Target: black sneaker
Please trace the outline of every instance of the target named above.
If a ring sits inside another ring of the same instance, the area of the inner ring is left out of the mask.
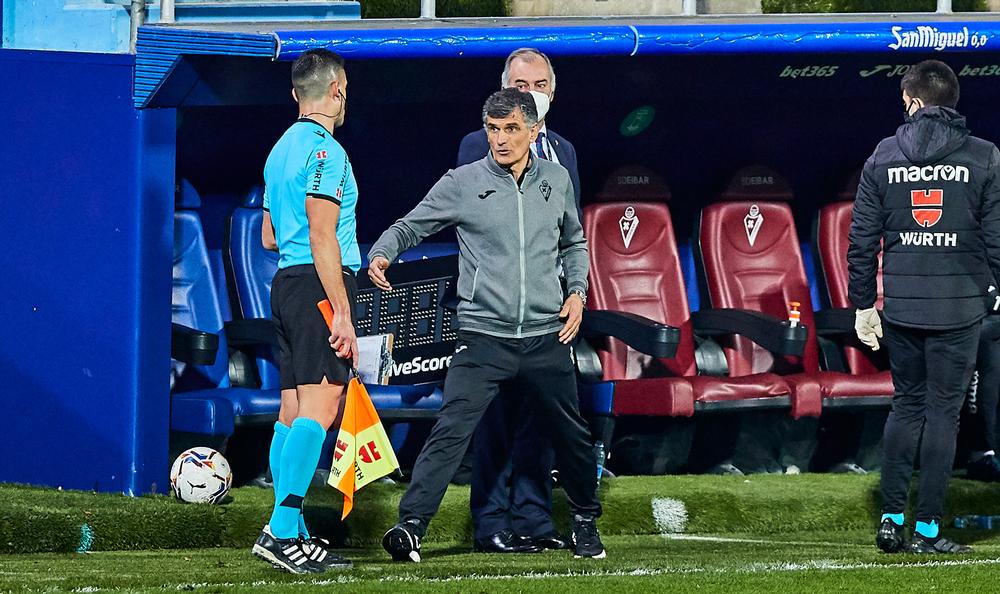
[[[596,520],[592,517],[585,517],[575,514],[573,522],[571,539],[575,546],[575,558],[587,558],[602,559],[607,556],[596,525]]]
[[[866,470],[854,462],[841,462],[831,467],[828,472],[836,474],[849,474],[864,475],[868,474]]]
[[[313,536],[307,539],[299,537],[301,544],[311,560],[322,565],[328,569],[349,569],[353,567],[353,563],[349,560],[331,551],[331,547],[329,541],[320,537]]]
[[[382,540],[382,545],[385,551],[389,553],[393,560],[399,562],[420,562],[420,538],[418,531],[418,526],[414,521],[399,522],[386,532]]]
[[[557,531],[553,531],[531,538],[532,543],[546,550],[556,550],[569,549],[573,546],[569,539],[563,536]]]
[[[326,570],[324,566],[310,559],[308,554],[304,549],[300,540],[296,538],[286,539],[277,539],[266,529],[261,532],[252,549],[252,553],[257,557],[266,561],[275,567],[289,573],[298,574],[322,573]]]
[[[974,480],[985,482],[1000,482],[1000,462],[995,455],[987,455],[967,464],[967,479]]]
[[[897,525],[891,519],[886,518],[881,524],[877,532],[876,539],[876,544],[884,553],[899,553],[905,546],[903,531],[903,526]]]
[[[706,471],[706,474],[719,475],[740,476],[744,476],[743,471],[731,463],[729,462],[724,462],[717,464]]]
[[[915,532],[913,540],[908,548],[909,552],[919,554],[955,554],[972,553],[971,547],[960,544],[940,536],[936,538],[929,539]]]
[[[538,553],[543,551],[543,548],[537,545],[529,538],[522,537],[515,535],[510,529],[504,529],[485,538],[474,540],[473,549],[476,552],[489,553]]]

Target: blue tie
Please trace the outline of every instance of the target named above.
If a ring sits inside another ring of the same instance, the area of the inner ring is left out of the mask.
[[[536,139],[536,150],[537,156],[541,159],[546,160],[550,160],[545,150],[544,145],[545,132],[539,132]]]

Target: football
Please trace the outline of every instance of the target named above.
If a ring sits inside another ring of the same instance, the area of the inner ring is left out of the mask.
[[[170,476],[171,487],[174,494],[179,500],[189,503],[218,503],[227,495],[232,483],[232,474],[229,463],[221,453],[208,447],[194,447],[180,454],[172,465]]]

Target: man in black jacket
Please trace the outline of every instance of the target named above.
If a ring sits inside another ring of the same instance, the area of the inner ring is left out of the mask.
[[[895,390],[892,408],[884,429],[881,489],[883,514],[875,542],[885,552],[903,550],[903,516],[918,443],[920,447],[920,474],[914,538],[908,549],[920,553],[958,553],[970,550],[939,535],[944,498],[954,458],[959,414],[974,366],[990,275],[1000,274],[1000,152],[994,144],[970,135],[963,117],[954,109],[959,97],[959,83],[953,71],[941,61],[929,60],[910,67],[901,82],[906,121],[893,136],[882,140],[865,164],[854,207],[848,254],[851,300],[857,308],[855,327],[860,340],[876,351],[884,331],[876,307],[877,256],[882,242],[883,262],[885,336]]]

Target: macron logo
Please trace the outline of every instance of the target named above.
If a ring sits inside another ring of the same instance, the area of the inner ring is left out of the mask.
[[[968,183],[970,177],[969,168],[959,165],[938,165],[934,166],[926,166],[896,167],[888,168],[888,184],[909,182],[930,181],[954,181]]]

